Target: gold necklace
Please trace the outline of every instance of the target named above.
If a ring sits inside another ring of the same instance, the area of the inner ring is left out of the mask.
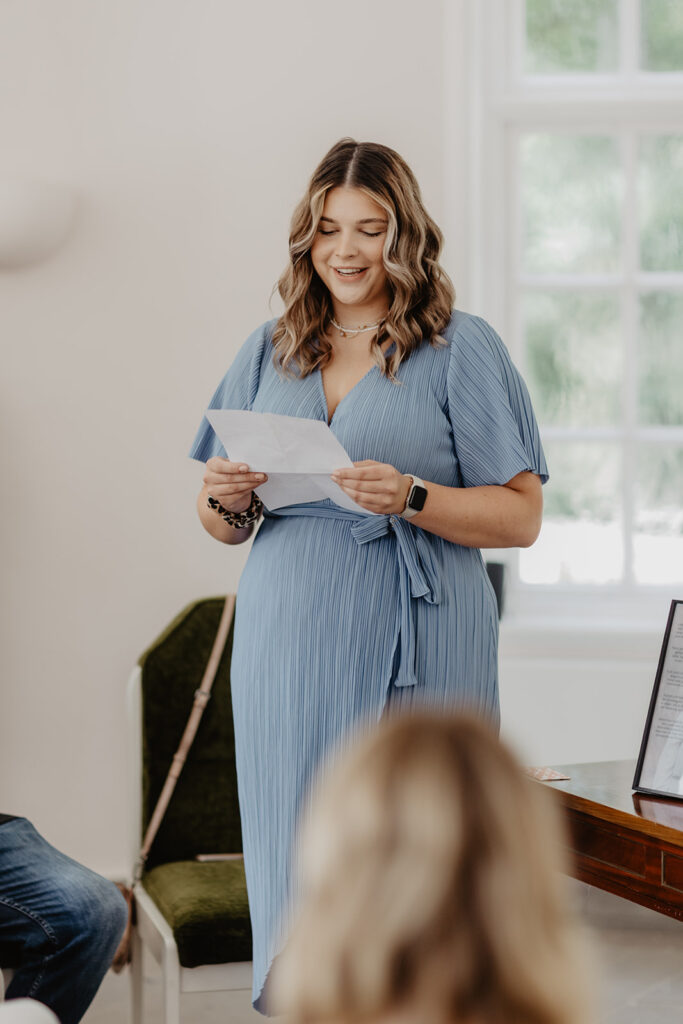
[[[386,318],[385,316],[381,320],[374,324],[364,324],[354,328],[342,327],[332,316],[331,321],[332,325],[338,329],[343,337],[350,335],[354,335],[379,328]]]

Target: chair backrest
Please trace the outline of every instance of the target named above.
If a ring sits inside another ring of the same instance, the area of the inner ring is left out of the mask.
[[[242,843],[237,791],[234,737],[229,676],[232,645],[232,626],[200,726],[147,861],[147,868],[172,861],[192,859],[196,854],[242,852]],[[140,658],[142,714],[142,831],[149,821],[191,711],[195,691],[199,686],[212,648],[225,598],[211,598],[194,602],[185,608]]]

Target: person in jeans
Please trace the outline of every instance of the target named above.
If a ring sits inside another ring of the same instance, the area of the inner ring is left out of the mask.
[[[52,1009],[62,1024],[77,1024],[89,1006],[110,964],[127,922],[127,905],[116,885],[65,855],[50,845],[26,818],[0,815],[0,967],[13,969],[14,973],[5,995],[6,999],[26,997],[35,999]]]

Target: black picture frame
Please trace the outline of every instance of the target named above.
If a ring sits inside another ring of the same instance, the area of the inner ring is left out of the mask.
[[[632,789],[638,793],[683,801],[683,600],[674,599],[671,603],[643,734]]]

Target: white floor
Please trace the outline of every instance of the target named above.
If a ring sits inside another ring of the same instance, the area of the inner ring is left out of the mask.
[[[190,994],[182,996],[181,1007],[182,1024],[259,1024],[263,1024],[266,1019],[251,1008],[251,991],[240,991],[224,993]],[[128,1024],[129,1018],[129,977],[127,972],[117,976],[109,972],[81,1024]],[[144,998],[144,1024],[162,1024],[160,973],[152,960],[146,967],[146,978]]]
[[[600,1007],[599,1024],[679,1024],[683,1019],[683,922],[674,921],[578,883],[572,883],[578,905],[593,937],[599,967],[600,989]],[[265,1019],[251,1009],[249,992],[183,996],[182,1009],[184,1024],[254,1024]],[[119,976],[109,973],[84,1020],[84,1024],[128,1024],[129,979],[127,973]],[[146,963],[145,1024],[162,1024],[160,978],[156,965],[150,960]]]

